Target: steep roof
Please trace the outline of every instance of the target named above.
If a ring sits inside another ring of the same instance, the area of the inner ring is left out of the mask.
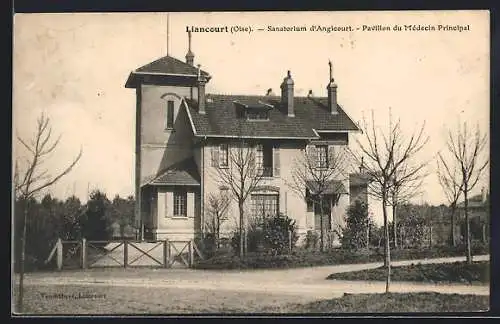
[[[295,117],[287,117],[286,107],[280,103],[280,97],[276,96],[223,95],[207,94],[206,99],[206,114],[198,114],[198,103],[194,100],[186,100],[196,136],[212,136],[229,137],[233,136],[246,137],[291,138],[312,139],[319,137],[315,130],[343,131],[359,131],[358,127],[339,105],[337,114],[332,116],[327,105],[327,98],[294,97],[294,111]],[[269,121],[251,121],[238,117],[238,105],[235,101],[241,103],[263,103],[272,107],[269,111]]]
[[[198,74],[198,68],[171,56],[165,56],[138,68],[130,73],[129,77],[126,83],[126,87],[134,87],[138,80],[140,75],[147,75],[156,76],[160,75],[167,76],[180,76],[192,78],[197,78]],[[200,74],[206,78],[210,79],[209,73],[200,69]]]
[[[348,192],[342,182],[338,180],[329,180],[322,183],[325,187],[323,189],[321,193],[324,194],[348,194]],[[307,180],[306,182],[306,186],[309,191],[314,195],[317,191],[320,184],[320,183],[317,182],[313,180]]]
[[[151,185],[193,185],[197,186],[200,185],[200,176],[193,158],[188,158],[172,165],[162,172],[147,184]]]

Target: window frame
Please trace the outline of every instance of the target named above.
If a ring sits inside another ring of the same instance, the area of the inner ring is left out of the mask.
[[[264,177],[274,177],[274,146],[272,145],[257,144],[255,149],[256,153],[255,156],[256,166],[258,173]],[[266,161],[271,163],[266,164]],[[269,159],[269,161],[266,160]]]
[[[174,129],[175,111],[175,101],[173,100],[167,100],[166,119],[165,129],[168,130],[172,130]]]
[[[228,161],[229,163],[229,145],[226,143],[221,143],[223,144],[219,144],[218,149],[219,150],[218,163],[219,168],[228,168],[229,166]]]
[[[317,159],[317,163],[316,167],[319,169],[327,169],[329,166],[329,159],[328,155],[329,149],[328,145],[316,145],[315,147],[317,156],[316,159]],[[323,156],[322,152],[323,153],[325,154]]]
[[[280,200],[279,193],[252,193],[250,197],[252,216],[256,219],[263,219],[263,217],[273,217],[279,215],[280,209]],[[273,216],[272,213],[266,214],[266,211],[271,211],[275,213]],[[259,211],[258,213],[258,208],[262,208],[263,214]]]
[[[177,189],[173,191],[173,217],[183,218],[187,218],[188,217],[187,212],[187,191],[183,189]]]

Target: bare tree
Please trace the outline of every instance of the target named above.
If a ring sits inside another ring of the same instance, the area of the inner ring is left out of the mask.
[[[52,156],[59,143],[61,136],[54,140],[52,138],[52,128],[48,117],[43,114],[37,119],[37,128],[33,138],[28,142],[17,135],[17,139],[20,143],[27,151],[29,156],[26,160],[26,169],[19,172],[17,159],[16,162],[16,174],[14,175],[15,191],[16,198],[23,202],[24,215],[23,218],[23,230],[21,240],[20,273],[19,288],[19,293],[17,303],[18,312],[22,312],[23,306],[23,289],[26,237],[27,224],[29,205],[29,201],[44,189],[50,187],[70,172],[80,159],[82,155],[82,148],[79,153],[66,168],[52,176],[44,165],[48,158]]]
[[[487,145],[487,134],[482,135],[478,124],[473,135],[469,133],[467,123],[464,121],[463,126],[459,126],[456,135],[449,129],[446,145],[451,157],[447,160],[443,154],[439,152],[439,159],[446,174],[457,176],[452,182],[454,186],[458,185],[464,196],[464,205],[466,228],[466,257],[467,263],[472,264],[472,259],[470,225],[468,209],[468,195],[474,188],[480,179],[490,160],[482,155]],[[454,173],[455,167],[460,171]]]
[[[397,209],[398,205],[408,202],[419,193],[422,187],[424,178],[428,175],[427,174],[424,169],[427,163],[425,162],[419,162],[414,164],[406,163],[401,164],[399,168],[395,169],[392,179],[392,183],[389,192],[388,204],[392,207],[393,223],[394,248],[398,249],[398,242]]]
[[[450,219],[451,217],[451,234],[450,232],[451,245],[456,246],[455,227],[455,216],[457,208],[457,204],[459,199],[462,192],[462,182],[458,181],[461,175],[461,172],[457,163],[455,163],[451,166],[448,167],[448,164],[441,153],[440,155],[439,153],[437,163],[437,174],[440,185],[443,191],[450,206],[451,212]]]
[[[362,128],[367,144],[363,144],[360,140],[356,140],[359,147],[359,152],[351,151],[354,159],[360,162],[362,157],[365,156],[364,163],[364,171],[371,181],[369,183],[369,193],[382,200],[382,204],[384,223],[385,249],[385,257],[384,264],[387,268],[386,288],[386,292],[389,292],[391,270],[390,263],[390,241],[387,207],[390,203],[391,197],[391,190],[393,190],[395,177],[400,171],[399,179],[410,179],[417,174],[423,169],[423,164],[419,164],[414,161],[416,155],[423,149],[429,138],[424,134],[425,124],[424,122],[418,131],[414,131],[408,139],[404,135],[401,130],[400,119],[395,123],[392,122],[392,115],[389,114],[388,134],[379,129],[375,125],[375,118],[372,110],[371,124],[370,126],[364,118]],[[403,177],[400,175],[407,173]]]
[[[318,148],[314,145],[309,145],[302,152],[300,156],[294,160],[291,173],[291,180],[287,185],[295,192],[310,204],[319,206],[320,212],[320,250],[323,251],[325,244],[325,227],[324,220],[325,216],[330,217],[330,215],[325,215],[325,204],[332,204],[332,199],[337,200],[340,194],[337,192],[341,185],[340,181],[345,181],[348,177],[347,173],[348,157],[346,148],[342,146],[322,145],[322,149]]]
[[[207,211],[209,216],[206,220],[206,226],[211,234],[213,233],[215,241],[216,248],[219,248],[220,236],[221,225],[227,220],[227,212],[230,205],[230,201],[231,199],[227,191],[224,190],[217,194],[211,192],[208,196],[208,206]]]
[[[240,257],[244,256],[246,249],[246,224],[244,204],[251,193],[260,183],[264,175],[262,166],[258,165],[256,158],[255,145],[247,141],[243,138],[239,138],[229,144],[222,144],[227,146],[227,164],[224,160],[222,164],[216,161],[215,166],[215,179],[219,184],[228,188],[231,195],[238,205],[239,217],[240,249]]]

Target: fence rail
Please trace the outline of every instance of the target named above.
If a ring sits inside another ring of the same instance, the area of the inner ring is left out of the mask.
[[[69,260],[75,261],[75,256],[78,255],[78,267],[84,269],[110,266],[97,264],[103,260],[112,260],[114,266],[119,266],[124,268],[138,266],[138,260],[145,258],[154,262],[153,266],[165,268],[171,268],[176,262],[181,266],[187,268],[191,268],[196,258],[203,260],[204,256],[194,240],[178,241],[180,240],[147,240],[143,241],[137,240],[87,240],[84,238],[81,240],[63,240],[59,238],[44,263],[47,264],[56,258],[57,269],[61,270],[70,267],[68,263]],[[147,248],[140,245],[145,243],[154,245]],[[160,257],[154,254],[161,248],[162,250]],[[74,249],[65,254],[64,251],[69,247]],[[130,256],[130,252],[135,253],[131,261]]]

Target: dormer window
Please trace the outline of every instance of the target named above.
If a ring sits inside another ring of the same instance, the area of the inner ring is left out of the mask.
[[[247,119],[250,120],[268,120],[269,118],[269,116],[268,111],[254,111],[250,110],[248,111],[247,112]]]
[[[267,103],[263,102],[259,100],[246,99],[243,101],[234,101],[237,111],[237,117],[242,118],[252,121],[264,121],[269,120],[269,116],[270,110],[274,108],[273,106]]]

